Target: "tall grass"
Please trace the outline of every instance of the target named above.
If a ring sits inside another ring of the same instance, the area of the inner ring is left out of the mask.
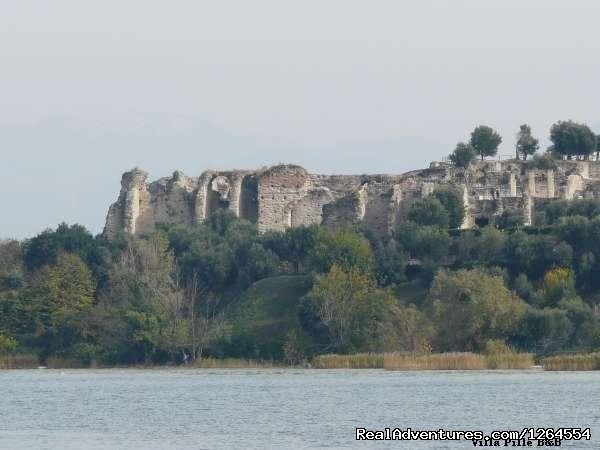
[[[13,355],[4,355],[0,356],[0,369],[26,369],[37,368],[39,365],[38,357],[34,354],[15,354]]]
[[[329,354],[317,356],[313,360],[313,367],[320,369],[338,369],[340,368],[349,369],[384,368],[384,354],[368,353],[359,353],[348,355]]]
[[[453,352],[451,353],[429,354],[404,354],[396,353],[386,354],[384,360],[384,368],[392,370],[479,370],[486,369],[486,363],[485,356],[472,353]]]
[[[544,370],[557,371],[600,370],[600,352],[595,353],[566,355],[559,355],[545,358],[541,360],[541,364]]]
[[[366,353],[347,355],[330,354],[318,356],[313,359],[313,367],[324,369],[359,369],[382,368],[390,370],[473,370],[496,369],[528,369],[534,365],[533,354],[525,353],[509,352],[498,354],[485,355],[466,352],[452,352],[450,353],[428,354],[388,353]]]
[[[194,361],[194,367],[199,368],[221,368],[226,369],[249,368],[268,368],[275,367],[274,363],[270,361],[261,361],[248,359],[226,358],[221,359],[215,358],[204,358]]]
[[[77,359],[58,356],[51,356],[46,359],[45,367],[52,369],[73,369],[90,368],[90,363]]]
[[[510,353],[489,354],[485,356],[487,369],[530,369],[534,364],[534,354],[529,353],[508,352]]]

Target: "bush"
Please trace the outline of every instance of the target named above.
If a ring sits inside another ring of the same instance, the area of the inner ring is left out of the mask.
[[[430,196],[416,202],[412,205],[408,214],[408,220],[423,226],[437,226],[441,228],[448,228],[450,221],[450,217],[448,211],[439,199],[432,196]]]
[[[555,160],[550,153],[543,154],[545,155],[534,154],[533,158],[526,163],[528,169],[549,170],[555,170],[557,166]]]

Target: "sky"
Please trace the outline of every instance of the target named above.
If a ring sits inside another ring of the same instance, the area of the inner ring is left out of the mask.
[[[93,233],[101,232],[109,204],[118,197],[121,173],[137,166],[149,172],[151,180],[169,175],[178,168],[193,177],[208,169],[252,169],[284,162],[299,164],[315,173],[400,173],[422,167],[445,156],[480,123],[494,127],[503,137],[499,155],[512,155],[518,125],[528,122],[545,147],[551,123],[569,119],[586,123],[600,134],[600,2],[593,0],[449,0],[445,1],[263,0],[162,0],[2,0],[0,7],[0,238],[27,238],[61,222],[84,224]]]

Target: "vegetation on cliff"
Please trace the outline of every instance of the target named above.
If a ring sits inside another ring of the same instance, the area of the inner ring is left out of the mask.
[[[0,244],[0,354],[37,353],[41,364],[58,357],[80,362],[106,364],[181,363],[205,357],[229,357],[275,360],[297,363],[319,354],[371,352],[484,352],[491,342],[500,342],[513,349],[540,355],[597,350],[600,346],[600,322],[599,307],[600,241],[595,238],[600,222],[600,200],[583,200],[550,203],[538,213],[537,226],[493,227],[459,232],[449,227],[452,204],[444,195],[423,199],[409,214],[411,218],[391,236],[378,235],[358,224],[336,229],[309,227],[259,234],[254,226],[220,210],[204,224],[191,228],[164,226],[143,237],[123,237],[112,241],[90,235],[83,227],[62,225],[24,242],[4,241]]]

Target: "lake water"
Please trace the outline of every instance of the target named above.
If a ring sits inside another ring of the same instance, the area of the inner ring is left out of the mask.
[[[415,449],[474,448],[472,442],[417,441],[357,442],[354,428],[381,429],[385,427],[419,430],[519,430],[525,427],[592,427],[592,441],[562,442],[566,448],[600,448],[600,373],[523,371],[394,372],[379,370],[297,370],[293,369],[239,370],[162,370],[107,369],[103,370],[42,370],[0,371],[0,449],[217,449],[398,448]]]

